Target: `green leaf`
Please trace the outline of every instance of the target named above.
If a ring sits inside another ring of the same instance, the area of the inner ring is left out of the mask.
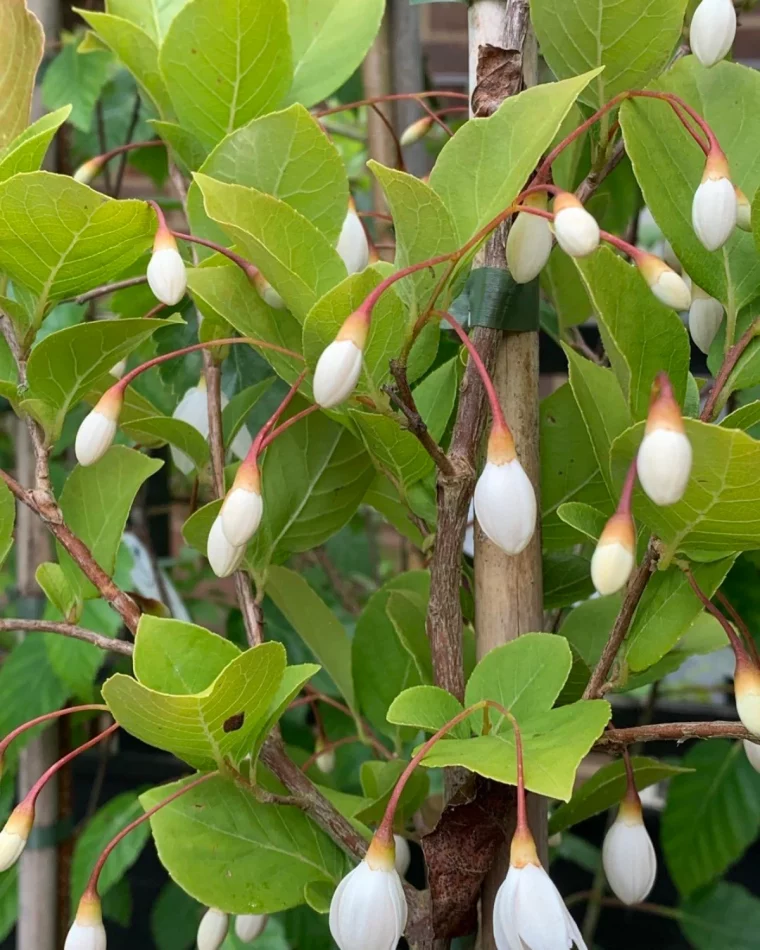
[[[703,611],[703,606],[692,590],[684,573],[676,566],[668,570],[656,572],[648,584],[637,610],[626,640],[628,662],[633,670],[643,670],[653,665],[672,649]],[[698,584],[708,597],[712,597],[723,581],[734,562],[734,556],[709,564],[694,565],[693,572]]]
[[[457,355],[436,368],[415,388],[413,394],[417,408],[432,438],[438,441],[442,438],[446,430],[456,403],[460,382],[464,369],[464,365]]]
[[[142,201],[109,199],[69,177],[41,171],[17,175],[0,184],[0,265],[9,275],[38,296],[37,318],[41,320],[46,303],[80,293],[117,277],[150,247],[154,229],[154,215],[149,206]],[[40,220],[45,222],[44,230],[39,227]]]
[[[274,380],[274,376],[239,391],[223,409],[222,417],[225,447],[229,448],[238,432],[244,424],[248,416],[261,399],[267,394]]]
[[[322,297],[309,312],[303,324],[303,352],[309,367],[314,369],[321,354],[327,345],[333,341],[346,319],[383,280],[377,268],[373,267],[348,277]],[[406,310],[399,296],[391,289],[382,295],[375,308],[364,355],[363,371],[353,395],[377,396],[381,386],[390,376],[389,364],[391,359],[399,355],[404,341],[407,318]]]
[[[356,710],[351,665],[351,643],[343,625],[304,578],[288,568],[271,566],[267,574],[266,593],[305,643],[331,678],[350,708]]]
[[[582,784],[570,801],[556,809],[551,816],[549,824],[549,835],[556,834],[620,803],[626,793],[627,783],[624,762],[620,759],[609,763],[601,768]],[[648,757],[634,756],[631,760],[636,788],[640,791],[655,784],[684,773],[691,773],[690,769],[667,764]]]
[[[140,619],[135,641],[135,649],[133,657],[134,674],[141,684],[149,689],[176,695],[200,692],[208,688],[229,664],[240,656],[240,651],[233,643],[200,626],[172,619],[163,619],[144,614]]]
[[[388,478],[378,472],[364,497],[364,503],[371,506],[377,511],[403,536],[409,539],[415,545],[421,549],[423,542],[423,537],[420,530],[412,520],[413,511],[410,506],[402,502],[397,491]]]
[[[590,562],[588,558],[568,552],[549,552],[544,554],[543,569],[544,610],[558,609],[586,599],[593,594],[594,588],[590,576]]]
[[[196,940],[197,932],[203,908],[170,879],[164,886],[151,908],[151,934],[158,950],[191,950]]]
[[[286,110],[259,117],[224,138],[200,167],[200,172],[218,181],[250,187],[283,201],[312,223],[333,244],[337,242],[347,211],[349,195],[345,167],[339,152],[312,116],[300,105],[294,105]],[[207,220],[203,214],[202,199],[198,186],[194,184],[189,193],[189,208],[195,231]],[[224,232],[215,229],[213,237]]]
[[[208,688],[194,694],[176,695],[149,689],[131,677],[118,673],[103,685],[103,695],[114,717],[126,731],[153,746],[173,753],[196,768],[209,769],[220,766],[225,758],[236,762],[246,755],[266,720],[269,707],[282,678],[285,667],[285,652],[281,644],[272,642],[252,648],[229,663]]]
[[[94,559],[109,576],[113,574],[119,544],[135,497],[142,484],[163,466],[162,460],[149,458],[123,446],[112,446],[101,460],[88,467],[77,466],[68,477],[60,497],[60,504],[67,526],[89,549]],[[59,561],[70,584],[81,591],[85,598],[98,596],[96,589],[85,577],[70,555],[58,544]]]
[[[209,460],[209,448],[206,439],[191,425],[181,420],[165,416],[156,416],[147,418],[133,420],[127,425],[121,425],[121,430],[137,443],[152,445],[168,443],[179,450],[190,458],[198,470],[202,470]]]
[[[685,397],[690,355],[689,337],[683,323],[673,310],[659,302],[651,292],[635,266],[629,264],[608,248],[602,248],[594,254],[578,262],[578,267],[585,282],[597,313],[605,349],[628,403],[634,420],[645,419],[648,412],[652,384],[657,372],[667,371],[677,400],[682,405]]]
[[[581,535],[571,527],[573,522],[560,517],[559,509],[571,508],[576,504],[585,508],[589,506],[608,515],[612,514],[613,505],[578,405],[569,384],[565,384],[540,402],[540,434],[542,533],[545,551],[566,548],[582,540]]]
[[[198,170],[206,159],[209,151],[190,131],[174,123],[161,121],[153,119],[150,123],[157,133],[168,145],[174,152],[182,165],[190,172]]]
[[[683,765],[697,770],[694,774],[677,776],[672,780],[661,824],[661,841],[669,873],[681,894],[687,897],[725,872],[744,852],[755,839],[760,828],[760,776],[751,766],[744,752],[742,743],[723,740],[712,740],[692,747],[683,760]]]
[[[70,695],[84,702],[91,702],[96,698],[93,688],[94,680],[105,659],[105,652],[92,644],[54,634],[44,636],[48,659],[52,668],[60,680],[68,689]],[[91,600],[82,608],[81,602],[77,605],[82,615],[76,619],[86,628],[111,638],[117,637],[122,627],[121,617],[103,600]],[[54,619],[66,619],[63,615]]]
[[[707,251],[696,236],[691,223],[692,199],[703,173],[704,156],[666,103],[654,100],[636,99],[622,105],[621,120],[627,149],[646,202],[686,271],[698,284],[735,314],[760,291],[760,263],[751,237],[738,229],[722,250],[716,253]],[[678,94],[707,120],[727,154],[731,169],[732,181],[751,197],[760,185],[760,171],[752,143],[760,133],[760,114],[749,106],[760,94],[760,78],[754,70],[725,61],[707,70],[692,56],[683,58],[648,88]]]
[[[117,57],[132,74],[151,100],[160,114],[171,115],[172,107],[164,80],[160,73],[158,64],[159,48],[151,35],[129,20],[122,17],[99,12],[74,8],[77,13],[91,26],[101,40]]]
[[[154,332],[171,324],[167,320],[136,318],[138,319],[101,320],[77,325],[52,333],[33,349],[27,364],[28,397],[41,403],[46,407],[52,433],[59,434],[66,414],[93,386],[112,367],[150,337]]]
[[[660,0],[656,5],[647,0],[633,0],[622,5],[608,0],[580,0],[557,7],[551,0],[531,0],[531,17],[542,53],[554,74],[561,79],[574,76],[595,67],[605,67],[580,95],[581,100],[596,109],[620,92],[641,87],[666,65],[681,37],[687,0]]]
[[[0,566],[7,556],[13,544],[13,533],[15,521],[16,504],[15,499],[7,485],[3,482],[0,488]]]
[[[306,663],[286,667],[280,684],[270,706],[265,724],[259,733],[250,751],[251,762],[255,762],[261,749],[269,734],[275,725],[288,709],[292,702],[301,691],[306,683],[320,671],[321,667],[315,664]]]
[[[412,264],[454,251],[459,245],[456,229],[447,207],[431,187],[416,177],[371,161],[367,164],[382,186],[392,216],[396,245],[394,268],[400,270]],[[446,268],[446,263],[420,271],[395,283],[396,292],[410,305],[422,309]]]
[[[4,41],[6,67],[0,77],[0,151],[27,127],[29,120],[36,73],[43,56],[44,38],[42,27],[36,16],[28,10],[25,0],[7,0],[0,7],[0,35]]]
[[[687,419],[684,426],[693,448],[693,467],[685,495],[677,504],[666,507],[655,506],[640,489],[636,491],[634,506],[637,515],[665,544],[665,564],[677,550],[699,560],[716,560],[738,550],[750,550],[760,546],[760,520],[755,520],[760,507],[760,484],[755,477],[760,463],[760,444],[745,433]],[[612,468],[621,476],[637,449],[643,433],[644,423],[639,423],[617,439],[612,448]]]
[[[543,154],[551,144],[564,118],[579,94],[594,77],[595,71],[560,83],[549,83],[534,87],[507,99],[491,117],[468,121],[444,147],[439,156],[430,178],[430,185],[443,201],[457,228],[460,242],[466,241],[511,203]],[[499,155],[499,161],[479,160],[482,155]]]
[[[345,266],[336,251],[321,232],[287,203],[250,187],[222,183],[197,172],[195,179],[203,194],[205,211],[239,246],[244,256],[253,262],[280,294],[294,316],[302,321],[316,301],[346,276]]]
[[[560,505],[557,512],[560,519],[593,541],[597,541],[601,534],[607,521],[607,515],[588,505],[576,502],[571,502]]]
[[[75,915],[79,901],[84,891],[96,860],[113,837],[144,812],[135,791],[128,791],[111,798],[88,822],[82,834],[78,836],[74,849],[71,870],[71,916]],[[106,862],[99,878],[98,890],[101,897],[120,881],[139,856],[150,836],[150,826],[146,821],[127,835],[115,848]]]
[[[425,570],[403,573],[389,581],[372,595],[358,619],[352,645],[352,659],[353,679],[357,700],[362,711],[376,729],[394,738],[398,736],[398,729],[389,725],[386,716],[390,705],[402,690],[423,683],[418,664],[412,654],[399,638],[397,629],[388,613],[388,606],[393,592],[406,593],[426,604],[429,594],[430,575]]]
[[[462,712],[464,707],[451,693],[436,686],[420,685],[405,690],[394,699],[387,711],[387,720],[393,724],[420,729],[433,733],[438,731],[441,727]],[[472,733],[467,719],[452,728],[447,736],[451,738],[468,739]],[[482,724],[482,713],[473,714],[473,720],[479,719]]]
[[[72,108],[68,105],[40,118],[9,143],[5,152],[0,155],[0,183],[17,174],[38,171],[48,148],[60,126],[65,122]]]
[[[569,613],[560,627],[560,635],[568,641],[574,652],[583,662],[589,671],[595,667],[620,608],[621,600],[619,595],[595,598],[580,604]]]
[[[362,62],[378,31],[384,10],[384,0],[364,0],[360,5],[350,0],[288,0],[290,33],[292,38],[294,68],[293,83],[288,96],[290,102],[300,102],[309,107],[328,97],[347,81]]]
[[[416,438],[395,419],[390,417],[351,409],[349,413],[351,419],[358,425],[359,431],[368,451],[375,461],[378,468],[388,474],[404,493],[433,469],[433,461]]]
[[[123,17],[136,25],[149,34],[155,43],[160,45],[165,36],[172,21],[176,15],[186,4],[188,0],[107,0],[108,12],[116,16]]]
[[[74,127],[83,132],[89,132],[93,121],[95,105],[110,76],[113,58],[109,52],[93,52],[87,55],[78,55],[79,41],[75,41],[65,42],[61,50],[48,66],[43,79],[41,92],[44,105],[51,111],[71,104],[69,120]]]
[[[339,847],[297,808],[258,803],[253,795],[224,778],[214,777],[161,810],[150,820],[160,859],[175,881],[187,892],[202,903],[233,913],[272,913],[302,904],[306,886],[311,883],[337,884],[348,870],[348,862]],[[140,800],[146,809],[159,802],[187,782],[181,782],[144,792]]]
[[[760,900],[738,884],[721,882],[707,893],[701,892],[683,903],[678,913],[678,919],[684,933],[695,950],[725,950],[728,946],[735,950],[754,950],[760,921]]]
[[[17,921],[18,909],[18,866],[14,864],[0,879],[0,940],[5,940],[11,932]]]
[[[387,762],[369,761],[361,764],[360,777],[363,793],[371,802],[355,814],[355,819],[366,824],[378,824],[382,819],[389,800],[401,775],[408,764],[403,759]],[[420,770],[415,770],[403,790],[395,817],[394,825],[398,830],[403,830],[414,814],[424,803],[427,797],[429,788],[429,779],[427,774]]]
[[[557,314],[560,330],[583,323],[591,316],[592,308],[588,295],[573,258],[566,254],[557,244],[552,251],[548,263],[540,274],[541,286],[553,303]]]
[[[83,606],[80,591],[69,583],[65,573],[58,563],[44,562],[36,568],[35,579],[52,605],[61,614],[65,621],[72,623],[79,623]]]
[[[160,68],[180,124],[194,133],[204,143],[213,146],[229,133],[278,105],[289,88],[292,76],[286,5],[284,0],[268,0],[264,5],[255,0],[192,0],[174,17],[159,52]]]

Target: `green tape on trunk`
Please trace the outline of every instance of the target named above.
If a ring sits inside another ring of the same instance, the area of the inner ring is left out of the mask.
[[[475,326],[482,326],[509,331],[537,331],[539,327],[539,283],[537,279],[527,284],[517,284],[507,270],[485,267],[473,270],[468,281],[466,291],[469,303],[470,325]]]

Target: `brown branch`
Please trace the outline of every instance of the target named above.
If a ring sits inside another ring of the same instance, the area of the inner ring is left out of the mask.
[[[583,203],[587,202],[596,191],[601,184],[611,173],[623,159],[625,155],[625,145],[622,139],[616,143],[616,144],[610,157],[602,168],[598,169],[592,169],[576,191],[576,196]]]
[[[117,291],[146,283],[147,279],[147,275],[140,275],[109,284],[104,284],[68,300],[76,304],[84,304],[92,300],[112,293]]]
[[[134,648],[131,643],[107,637],[74,624],[39,620],[15,619],[1,619],[0,624],[0,632],[26,631],[31,632],[48,632],[58,634],[90,643],[102,649],[126,655],[131,656]]]
[[[451,463],[439,445],[431,436],[417,408],[407,377],[405,364],[399,360],[391,360],[390,368],[396,384],[396,388],[386,386],[382,387],[398,408],[402,411],[408,422],[407,428],[418,440],[434,461],[439,471],[448,476],[454,475],[455,471]]]
[[[636,610],[654,569],[658,556],[651,541],[647,552],[638,569],[630,582],[622,605],[602,654],[583,694],[583,699],[591,699],[602,695],[607,677],[617,655],[618,651],[628,632]]]
[[[755,319],[742,336],[729,350],[723,363],[700,416],[701,420],[705,422],[711,421],[723,390],[732,372],[745,350],[760,331],[760,319]]]
[[[595,744],[597,750],[609,751],[613,749],[621,749],[638,742],[665,741],[681,742],[690,739],[701,739],[720,738],[757,740],[756,736],[751,733],[739,722],[714,721],[712,722],[686,722],[655,724],[625,728],[608,728]]]

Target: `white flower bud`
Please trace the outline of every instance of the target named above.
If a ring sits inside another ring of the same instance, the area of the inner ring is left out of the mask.
[[[598,224],[592,215],[584,209],[582,205],[574,195],[563,191],[554,200],[553,208],[555,213],[554,224],[554,231],[558,242],[564,251],[572,257],[583,257],[589,255],[598,248],[600,240],[600,232]]]
[[[281,296],[267,280],[263,276],[261,272],[257,272],[253,279],[254,286],[265,303],[274,309],[281,310],[286,308],[285,302]]]
[[[431,129],[434,121],[432,116],[426,115],[409,125],[400,136],[399,142],[402,147],[410,146],[416,143],[426,136]]]
[[[315,750],[319,752],[314,762],[321,773],[326,774],[330,774],[334,771],[336,764],[336,754],[334,748],[329,747],[325,749],[325,741],[322,737],[317,739]],[[326,749],[324,752],[319,750]]]
[[[236,917],[235,926],[235,935],[244,943],[251,943],[263,933],[266,928],[268,920],[268,916],[264,915],[240,915]]]
[[[701,243],[710,251],[714,251],[722,247],[731,235],[736,225],[738,212],[736,190],[731,180],[727,160],[722,153],[713,149],[706,162],[702,181],[695,193],[692,208],[692,221],[694,229]]]
[[[685,281],[674,271],[656,256],[645,252],[639,252],[635,260],[639,270],[655,296],[664,304],[678,311],[685,311],[689,309],[691,302],[691,296],[689,288]]]
[[[618,816],[604,839],[602,856],[605,873],[612,890],[620,900],[629,905],[639,903],[649,895],[656,877],[657,863],[654,847],[644,824],[640,802],[637,795],[636,800],[626,799],[621,804]]]
[[[151,290],[158,300],[169,306],[177,304],[185,294],[187,282],[187,278],[185,265],[177,249],[176,241],[167,228],[161,226],[158,230],[154,241],[153,252],[147,270],[147,279]]]
[[[591,560],[591,577],[595,587],[600,595],[610,595],[622,589],[629,579],[635,563],[635,526],[629,514],[616,513],[608,521],[600,537]]]
[[[100,900],[90,892],[86,892],[79,904],[75,920],[68,932],[63,950],[106,950],[107,942],[105,929],[103,925]]]
[[[228,914],[213,908],[209,908],[204,915],[199,926],[197,936],[197,950],[219,950],[226,938],[229,924]]]
[[[32,806],[26,805],[22,802],[12,812],[0,833],[0,872],[7,870],[15,864],[21,855],[25,847],[34,822],[34,810]]]
[[[752,232],[751,205],[747,197],[741,189],[736,187],[737,213],[737,219],[736,224],[740,229],[748,232]]]
[[[645,433],[637,455],[637,474],[643,490],[656,505],[665,506],[676,503],[683,497],[691,471],[692,459],[692,448],[685,431],[680,409],[674,398],[670,382],[665,373],[660,373],[657,378],[646,424]]]
[[[114,365],[109,371],[109,375],[117,379],[121,379],[126,371],[127,365],[127,358],[124,358]]]
[[[744,749],[747,757],[751,765],[756,771],[760,772],[760,745],[750,740],[745,739],[743,742]]]
[[[408,842],[404,837],[394,834],[395,852],[395,868],[400,877],[405,877],[411,862],[411,850]]]
[[[535,492],[529,479],[516,457],[511,435],[494,427],[490,436],[486,463],[475,487],[474,498],[475,514],[481,529],[493,544],[509,555],[516,555],[526,548],[534,534],[537,510]]]
[[[228,577],[238,569],[245,555],[246,545],[234,546],[228,540],[223,529],[221,516],[217,516],[210,530],[207,542],[207,557],[210,565],[215,574],[221,578]]]
[[[349,275],[363,271],[369,264],[369,247],[366,232],[352,204],[346,216],[336,247],[337,252],[344,262]]]
[[[408,909],[401,879],[394,865],[393,847],[382,847],[374,839],[364,860],[341,881],[332,898],[329,919],[330,931],[340,950],[395,950],[406,926]]]
[[[104,162],[102,156],[97,156],[81,164],[75,171],[72,177],[76,181],[83,184],[90,184],[100,173],[104,166]]]
[[[527,283],[537,277],[547,262],[552,249],[552,235],[548,220],[540,216],[524,212],[518,214],[509,232],[506,247],[507,264],[511,275],[516,283]],[[524,205],[546,210],[547,206],[546,194],[538,193],[526,197],[523,201]]]
[[[113,443],[117,430],[119,417],[123,401],[123,392],[111,387],[100,399],[94,408],[85,418],[78,429],[75,441],[75,454],[78,461],[82,466],[92,465],[102,458]]]
[[[567,950],[575,944],[579,950],[587,950],[582,935],[566,907],[558,890],[536,857],[521,862],[515,859],[515,845],[513,840],[513,855],[506,878],[497,893],[494,905],[493,919],[495,943],[498,950]]]
[[[737,661],[734,683],[735,698],[738,715],[745,728],[754,735],[760,737],[760,672],[753,666],[749,660]]]
[[[190,425],[198,431],[207,440],[209,430],[208,413],[208,399],[205,378],[201,376],[198,385],[189,388],[184,394],[171,416]],[[238,431],[230,446],[233,455],[241,460],[245,458],[252,443],[251,435],[246,426],[242,426]],[[185,453],[173,446],[169,446],[173,461],[182,474],[189,475],[193,472],[195,465],[191,458]],[[221,393],[221,404],[223,409],[228,405],[229,401],[226,395]]]
[[[315,402],[324,408],[331,408],[338,405],[347,399],[356,387],[363,364],[363,352],[368,332],[368,320],[361,311],[357,311],[345,321],[334,341],[326,347],[320,356],[314,373],[313,390]]]
[[[263,512],[260,477],[255,461],[251,463],[244,462],[239,469],[231,489],[226,495],[220,514],[223,531],[228,541],[235,547],[245,546],[258,529]]]
[[[711,297],[695,284],[692,283],[692,301],[689,313],[689,328],[691,336],[695,344],[703,353],[707,354],[717,333],[724,316],[724,307],[717,299]]]
[[[702,0],[693,15],[690,27],[689,40],[692,51],[703,66],[712,67],[726,56],[732,47],[735,37],[737,25],[737,18],[732,0]]]

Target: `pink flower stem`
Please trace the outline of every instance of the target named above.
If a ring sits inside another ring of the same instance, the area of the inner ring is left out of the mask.
[[[249,261],[232,251],[228,248],[213,241],[182,232],[172,231],[173,237],[189,242],[198,244],[209,248],[226,257],[240,267],[246,275],[251,282],[259,272],[258,268]]]
[[[263,443],[266,437],[272,430],[275,426],[284,412],[292,401],[305,378],[307,374],[308,370],[304,369],[298,377],[280,404],[270,418],[262,427],[256,436],[246,457],[243,464],[255,464]]]
[[[131,151],[154,147],[165,147],[165,143],[160,139],[156,139],[145,141],[133,142],[118,146],[98,156],[95,156],[93,160],[98,161],[104,165],[113,158],[117,156]]]
[[[119,723],[115,723],[105,730],[64,756],[48,768],[34,784],[24,798],[23,803],[33,807],[37,798],[47,782],[61,769],[78,756],[114,733],[119,727]]]
[[[743,662],[752,664],[749,656],[740,638],[728,620],[700,588],[691,570],[686,568],[685,574],[692,589],[707,611],[717,619],[725,631],[738,663]]]
[[[630,517],[632,509],[632,500],[637,474],[637,462],[635,457],[630,464],[625,480],[617,509],[617,514],[625,515]]]
[[[0,762],[11,742],[20,735],[26,731],[36,726],[53,721],[63,716],[82,712],[95,711],[109,712],[108,706],[101,704],[88,704],[86,705],[68,707],[51,712],[33,719],[20,725],[6,736],[0,743]]]
[[[360,100],[316,112],[313,116],[320,118],[346,111],[353,110],[379,103],[403,100],[419,100],[427,98],[445,98],[465,100],[469,102],[469,94],[453,91],[424,91],[412,93],[398,93],[378,96]]]
[[[320,405],[313,404],[291,417],[267,436],[261,443],[260,452],[262,452],[277,438],[293,425],[320,409]]]

